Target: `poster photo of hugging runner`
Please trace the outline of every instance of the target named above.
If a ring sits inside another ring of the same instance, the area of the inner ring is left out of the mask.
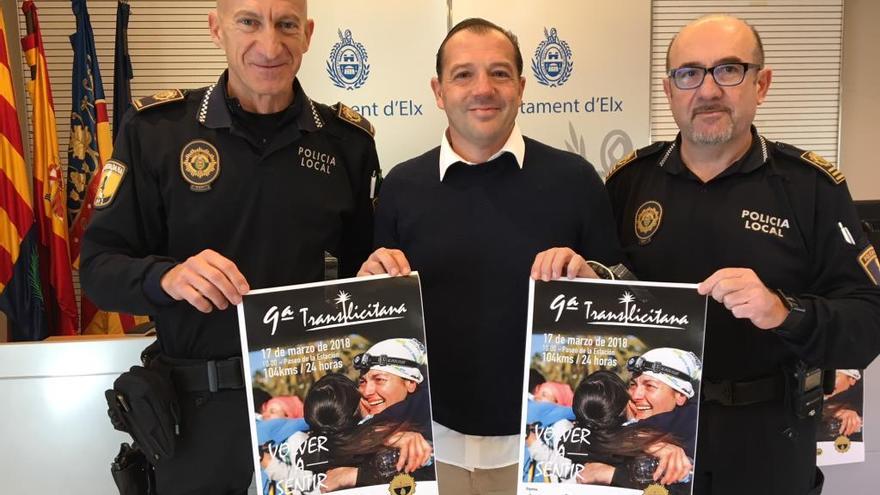
[[[406,277],[375,276],[250,291],[238,309],[249,396],[254,407],[250,415],[255,472],[259,474],[259,490],[265,495],[315,495],[328,492],[363,495],[381,495],[437,494],[433,452],[429,384],[420,289],[417,274]]]
[[[578,279],[569,281],[532,282],[530,289],[530,310],[524,393],[520,494],[691,494],[695,452],[707,297],[698,295],[695,285],[604,281]]]

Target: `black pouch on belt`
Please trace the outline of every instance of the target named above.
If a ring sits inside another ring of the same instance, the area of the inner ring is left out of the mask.
[[[149,462],[156,466],[174,456],[176,438],[180,433],[180,410],[173,384],[168,374],[159,369],[149,369],[139,366],[133,366],[129,371],[122,374],[115,381],[112,389],[106,391],[105,395],[108,405],[108,413],[115,428],[130,434]]]
[[[154,467],[147,462],[144,455],[136,444],[131,447],[127,442],[120,445],[120,451],[111,464],[111,474],[121,495],[156,495]]]

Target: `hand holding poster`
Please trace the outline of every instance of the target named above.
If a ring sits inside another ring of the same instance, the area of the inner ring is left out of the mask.
[[[250,413],[255,472],[261,473],[261,493],[316,494],[336,491],[360,495],[397,493],[437,494],[433,458],[430,401],[422,308],[418,276],[404,277],[367,277],[251,291],[238,307],[249,398],[259,410]],[[259,396],[272,398],[257,404]]]
[[[531,282],[522,450],[520,466],[522,474],[519,494],[690,494],[695,453],[706,305],[706,297],[698,295],[695,285],[587,280]]]

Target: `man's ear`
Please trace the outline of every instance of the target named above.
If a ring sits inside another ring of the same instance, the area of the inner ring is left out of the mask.
[[[444,109],[444,105],[441,93],[441,84],[439,78],[435,76],[431,80],[430,84],[433,95],[434,95],[437,106],[440,109]]]
[[[413,393],[416,389],[418,385],[417,383],[411,380],[407,380],[405,379],[404,381],[406,389],[408,393]]]
[[[756,78],[757,87],[757,101],[758,105],[761,105],[765,99],[772,81],[772,70],[768,68],[764,68],[759,71]]]
[[[213,10],[208,13],[209,29],[212,40],[215,45],[223,50],[223,43],[221,31],[219,13],[215,10]]]

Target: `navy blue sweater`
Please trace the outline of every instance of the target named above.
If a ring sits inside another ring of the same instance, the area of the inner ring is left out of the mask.
[[[401,249],[421,276],[429,358],[433,413],[435,421],[461,433],[486,436],[518,434],[520,427],[529,276],[534,257],[540,252],[553,247],[570,247],[586,258],[613,264],[622,260],[607,194],[594,168],[580,157],[525,138],[524,167],[520,170],[509,152],[487,163],[474,166],[457,163],[448,169],[442,183],[439,178],[439,147],[393,168],[383,184],[376,214],[375,246]]]

